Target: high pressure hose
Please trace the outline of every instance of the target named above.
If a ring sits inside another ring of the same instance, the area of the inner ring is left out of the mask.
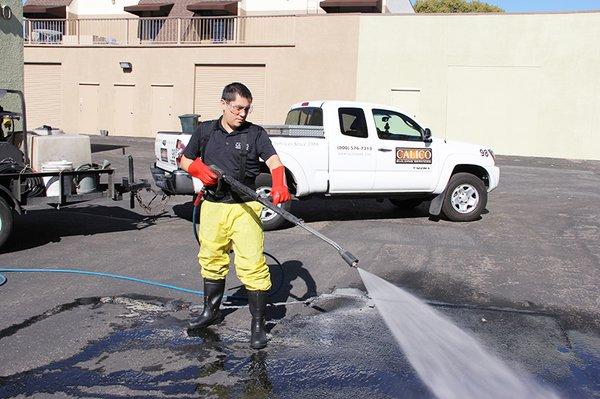
[[[357,267],[358,259],[338,244],[311,228],[307,226],[299,219],[289,213],[275,206],[266,199],[261,197],[254,191],[218,170],[222,178],[236,190],[247,195],[261,203],[279,214],[289,221],[306,230],[312,234],[326,242],[335,248],[347,264],[352,267]],[[136,282],[203,296],[203,292],[152,281],[126,276],[107,273],[73,269],[32,269],[10,268],[0,268],[0,285],[1,286],[6,283],[7,279],[1,273],[24,273],[29,272],[52,273],[70,273],[106,277],[123,280]],[[196,221],[198,217],[198,212],[205,190],[201,190],[195,199],[193,210],[193,231],[195,237],[199,244]],[[280,290],[283,284],[283,268],[280,262],[273,256],[265,252],[264,255],[274,260],[280,269],[280,278],[278,283],[268,296],[272,296]],[[225,296],[225,299],[244,299],[240,297],[229,296]],[[291,303],[306,303],[303,301],[294,301]],[[288,304],[291,302],[283,302],[280,304]]]
[[[0,273],[29,273],[35,272],[44,273],[65,273],[89,275],[96,276],[107,277],[122,280],[130,281],[170,289],[202,296],[204,295],[203,291],[198,291],[162,283],[150,280],[146,280],[132,277],[109,273],[72,269],[47,269],[25,268],[0,268]],[[0,275],[0,286],[4,284],[7,280],[7,278],[1,274]]]
[[[121,280],[129,281],[178,291],[192,294],[200,296],[204,296],[204,292],[162,283],[155,281],[136,278],[128,276],[102,272],[96,272],[84,270],[72,269],[58,269],[50,268],[46,269],[38,268],[0,268],[0,286],[6,283],[8,279],[1,273],[58,273],[77,274],[93,276],[106,277]],[[281,289],[284,280],[283,275],[283,268],[280,262],[273,256],[265,252],[265,255],[274,260],[280,270],[280,277],[275,289],[271,290],[269,296],[273,296]],[[194,201],[193,218],[193,227],[196,240],[198,240],[196,223],[200,202],[198,198]],[[240,299],[246,298],[235,296],[229,296],[225,295],[223,300]]]

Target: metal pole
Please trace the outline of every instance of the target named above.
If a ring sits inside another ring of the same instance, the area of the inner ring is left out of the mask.
[[[128,155],[128,171],[129,185],[133,184],[134,180],[134,166],[133,159],[132,155]],[[130,209],[134,209],[135,205],[135,195],[133,191],[131,191],[130,194]]]

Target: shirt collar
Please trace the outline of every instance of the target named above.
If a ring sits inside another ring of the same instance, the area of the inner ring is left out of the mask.
[[[224,127],[222,125],[222,116],[217,120],[216,126],[215,126],[217,131],[218,130],[223,133],[227,135],[235,135],[241,133],[247,132],[251,124],[247,121],[238,128],[230,133],[226,131]]]

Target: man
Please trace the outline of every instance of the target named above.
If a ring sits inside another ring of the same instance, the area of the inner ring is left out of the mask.
[[[234,191],[223,182],[219,190],[215,190],[219,177],[209,165],[214,165],[253,189],[254,181],[259,172],[259,158],[264,160],[272,175],[272,200],[275,205],[291,200],[285,179],[285,169],[264,129],[247,121],[247,116],[251,112],[252,96],[247,86],[236,82],[225,86],[220,103],[223,113],[219,119],[201,123],[186,146],[180,162],[181,167],[191,175],[200,179],[209,190],[201,209],[199,234],[201,245],[198,257],[204,282],[204,309],[201,315],[189,323],[191,329],[202,329],[221,320],[219,309],[225,287],[225,278],[229,269],[229,250],[233,249],[235,256],[235,266],[237,275],[248,291],[248,304],[252,315],[251,334],[251,347],[255,349],[266,347],[265,312],[268,291],[271,287],[270,273],[263,254],[264,236],[260,219],[262,205]]]

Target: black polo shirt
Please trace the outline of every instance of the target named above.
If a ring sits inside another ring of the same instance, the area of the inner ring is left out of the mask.
[[[242,182],[251,188],[255,188],[255,178],[260,173],[259,158],[266,160],[276,153],[268,135],[262,127],[246,122],[233,132],[229,133],[224,129],[220,119],[200,123],[182,154],[187,158],[193,160],[202,155],[202,145],[206,143],[203,162],[208,165],[215,165],[231,176]],[[233,192],[229,187],[223,185],[220,193],[207,192],[207,199],[211,201],[231,203],[245,202],[251,199]],[[245,133],[246,137],[246,147],[247,151],[245,177],[240,176],[242,152],[242,137]],[[208,133],[208,141],[205,140]]]

